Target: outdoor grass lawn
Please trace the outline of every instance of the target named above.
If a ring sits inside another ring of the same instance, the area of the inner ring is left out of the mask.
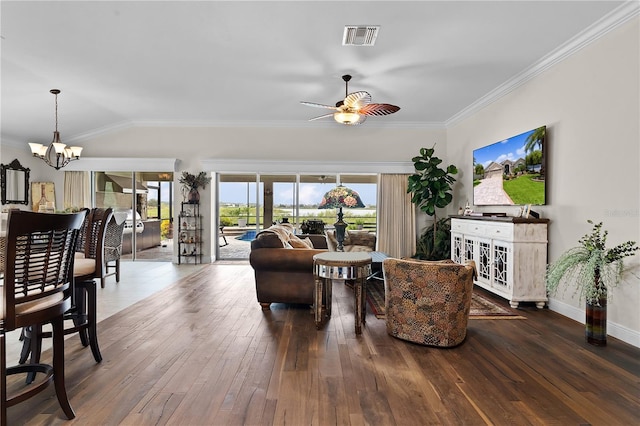
[[[515,204],[544,204],[545,202],[544,196],[545,192],[544,181],[534,181],[531,179],[539,177],[539,174],[526,174],[513,179],[503,181],[503,189],[510,197]]]

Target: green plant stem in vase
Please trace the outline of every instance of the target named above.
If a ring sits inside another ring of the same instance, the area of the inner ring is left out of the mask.
[[[607,300],[606,288],[603,288],[600,282],[599,271],[595,271],[594,284],[599,295],[597,300],[594,302],[586,302],[585,319],[585,338],[588,343],[597,346],[606,346]]]
[[[608,250],[606,246],[608,231],[602,231],[603,223],[594,224],[590,219],[588,223],[593,224],[592,232],[582,237],[579,241],[580,245],[569,249],[548,267],[546,275],[546,285],[550,294],[555,293],[563,283],[574,283],[581,296],[586,299],[585,324],[585,338],[588,343],[600,346],[606,346],[606,320],[607,300],[612,289],[622,281],[623,265],[622,259],[633,255],[640,249],[634,241],[627,241]]]

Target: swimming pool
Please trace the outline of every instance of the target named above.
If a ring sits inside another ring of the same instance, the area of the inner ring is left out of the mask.
[[[248,230],[242,235],[235,238],[241,240],[246,241],[252,241],[255,239],[257,232],[258,231],[252,230]]]

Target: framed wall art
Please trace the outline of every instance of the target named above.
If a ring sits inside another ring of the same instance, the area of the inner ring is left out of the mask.
[[[32,210],[35,212],[55,213],[55,184],[52,182],[31,182],[31,194]]]

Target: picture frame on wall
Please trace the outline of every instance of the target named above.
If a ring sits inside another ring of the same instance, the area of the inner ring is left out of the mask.
[[[55,202],[55,184],[52,182],[31,182],[31,195],[32,211],[44,213],[54,213],[56,209]]]

